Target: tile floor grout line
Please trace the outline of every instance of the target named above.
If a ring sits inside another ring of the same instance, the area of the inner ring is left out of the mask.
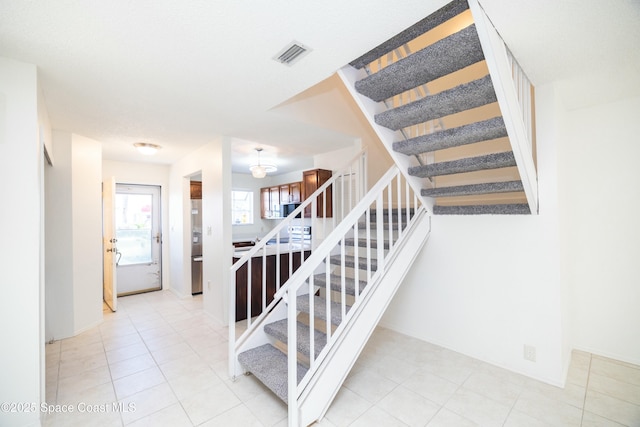
[[[584,419],[584,415],[586,408],[586,404],[588,389],[590,376],[591,374],[591,366],[593,358],[593,354],[589,353],[589,363],[587,373],[587,380],[585,384],[585,392],[583,400],[580,423],[581,427],[583,424]]]
[[[504,426],[507,422],[513,411],[524,390],[524,386],[523,385],[521,389],[518,394],[518,395],[512,404],[510,409],[509,410],[505,419],[502,424]]]

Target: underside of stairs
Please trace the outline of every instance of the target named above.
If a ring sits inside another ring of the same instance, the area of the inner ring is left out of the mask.
[[[375,124],[394,132],[395,139],[388,149],[410,158],[407,174],[421,179],[421,195],[432,200],[433,214],[460,215],[497,214],[532,214],[532,207],[524,188],[518,162],[520,156],[515,156],[508,128],[502,113],[504,106],[499,104],[494,85],[494,76],[490,74],[477,27],[466,0],[455,0],[433,14],[352,62],[351,67],[366,71],[366,76],[356,81],[354,86],[357,93],[381,105],[374,116]]]

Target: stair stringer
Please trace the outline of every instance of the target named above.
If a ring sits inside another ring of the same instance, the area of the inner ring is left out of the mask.
[[[422,210],[401,246],[394,248],[393,257],[387,259],[378,281],[367,289],[367,294],[360,302],[349,320],[335,345],[325,357],[321,366],[314,374],[298,397],[298,415],[299,425],[306,426],[322,418],[329,407],[397,291],[413,263],[430,236],[430,216]]]
[[[525,193],[532,215],[538,215],[538,193],[537,176],[531,144],[521,111],[520,103],[512,75],[512,71],[508,58],[506,45],[487,16],[477,0],[468,0],[469,7],[473,16],[477,31],[499,105]]]
[[[346,66],[336,72],[351,95],[363,113],[365,117],[395,163],[399,168],[402,175],[407,181],[412,189],[418,196],[429,213],[433,212],[434,199],[429,197],[421,196],[421,190],[425,187],[423,178],[412,176],[408,174],[408,168],[415,165],[412,161],[410,157],[393,150],[393,145],[395,136],[395,132],[376,123],[374,118],[376,114],[386,111],[383,103],[377,103],[363,95],[359,94],[355,88],[355,83],[363,77],[364,72],[356,69],[350,66]]]

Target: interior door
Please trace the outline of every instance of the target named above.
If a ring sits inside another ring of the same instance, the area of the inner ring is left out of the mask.
[[[118,243],[118,257],[116,270],[118,286],[118,295],[121,296],[161,289],[161,245],[160,186],[142,185],[116,184],[115,204],[116,218],[116,235]]]
[[[103,182],[102,188],[103,208],[103,298],[105,302],[114,313],[117,309],[117,286],[116,263],[117,246],[115,222],[115,209],[114,205],[115,197],[115,178],[111,177]]]

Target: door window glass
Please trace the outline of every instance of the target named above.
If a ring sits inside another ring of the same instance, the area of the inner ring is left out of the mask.
[[[117,265],[126,265],[146,263],[152,263],[152,196],[149,194],[116,194],[116,231],[118,251],[122,254]]]

